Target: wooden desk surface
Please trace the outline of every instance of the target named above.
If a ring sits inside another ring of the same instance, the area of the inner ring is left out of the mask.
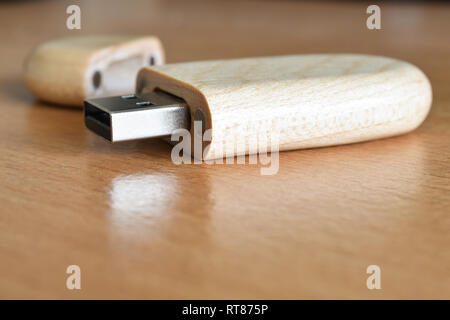
[[[81,1],[82,31],[70,31],[65,28],[65,9],[72,1],[13,1],[0,4],[0,205],[0,298],[418,298],[450,298],[450,40],[450,6],[445,4],[393,3],[381,5],[382,31],[371,31],[365,28],[366,2],[338,2],[144,1]],[[429,76],[434,92],[433,108],[425,123],[411,134],[379,141],[336,147],[280,153],[280,172],[273,176],[260,176],[258,165],[195,165],[175,166],[170,159],[170,146],[158,140],[111,145],[84,129],[81,111],[49,105],[36,100],[21,83],[22,62],[27,53],[39,42],[59,36],[91,33],[157,34],[166,47],[168,62],[298,53],[351,52],[385,55],[409,61],[417,65]],[[66,290],[66,267],[72,264],[80,265],[82,274],[82,290]],[[381,268],[381,290],[368,290],[366,268],[373,263]]]

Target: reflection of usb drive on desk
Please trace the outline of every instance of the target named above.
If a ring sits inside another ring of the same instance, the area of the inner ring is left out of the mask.
[[[85,100],[85,123],[91,130],[113,142],[170,135],[177,128],[191,128],[194,120],[201,120],[205,129],[211,129],[209,148],[203,159],[214,159],[217,150],[225,148],[228,155],[258,153],[258,147],[246,142],[243,149],[236,149],[236,136],[249,140],[256,136],[268,137],[277,129],[278,150],[286,150],[337,145],[364,141],[402,134],[413,130],[423,122],[431,106],[432,96],[430,83],[424,74],[416,67],[408,63],[389,58],[365,55],[337,54],[320,54],[239,59],[172,64],[142,69],[138,74],[136,94],[118,97]]]

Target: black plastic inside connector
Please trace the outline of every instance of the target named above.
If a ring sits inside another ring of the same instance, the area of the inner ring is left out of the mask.
[[[84,107],[85,115],[85,123],[86,127],[95,132],[106,139],[110,141],[112,140],[111,123],[111,116],[109,113],[102,110],[98,108],[86,101],[84,102],[85,108]]]

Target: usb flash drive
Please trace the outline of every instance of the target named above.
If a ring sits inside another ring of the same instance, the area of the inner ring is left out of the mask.
[[[421,124],[431,108],[432,94],[430,83],[422,71],[409,63],[386,57],[350,54],[316,54],[193,62],[143,68],[138,74],[135,95],[85,100],[85,123],[88,128],[112,142],[166,136],[178,128],[193,129],[193,120],[201,120],[204,130],[209,130],[211,134],[202,157],[206,160],[216,158],[218,154],[239,155],[259,152],[260,144],[250,143],[253,139],[268,138],[276,132],[277,151],[347,144],[398,135],[413,130]]]

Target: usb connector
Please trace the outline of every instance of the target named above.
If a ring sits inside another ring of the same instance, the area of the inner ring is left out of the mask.
[[[156,91],[138,95],[133,94],[120,96],[92,99],[84,101],[85,124],[90,130],[112,142],[115,142],[140,139],[166,136],[171,135],[174,130],[181,128],[189,129],[190,125],[190,115],[185,101],[177,97],[161,91]]]

